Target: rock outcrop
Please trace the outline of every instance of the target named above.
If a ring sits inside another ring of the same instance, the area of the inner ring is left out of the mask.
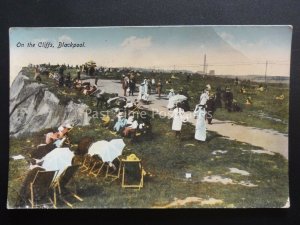
[[[46,85],[35,83],[37,82],[30,82],[28,77],[26,75],[26,71],[22,70],[15,79],[10,89],[10,136],[16,137],[20,135],[39,131],[48,128],[56,128],[66,121],[80,125],[89,125],[89,121],[90,119],[87,113],[88,106],[82,103],[78,104],[70,100],[67,104],[60,104],[60,99],[55,94],[50,91]]]

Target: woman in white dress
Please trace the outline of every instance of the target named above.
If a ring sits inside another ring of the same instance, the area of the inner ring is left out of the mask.
[[[144,79],[144,83],[143,81],[144,85],[144,87],[143,94],[147,94],[148,92],[148,83],[147,79]]]
[[[139,87],[138,100],[142,100],[142,96],[144,95],[144,89],[145,91],[144,83],[141,83]]]
[[[171,117],[173,118],[172,129],[173,130],[175,131],[175,135],[176,137],[180,137],[182,125],[184,118],[183,119],[184,115],[184,110],[177,105],[176,105],[175,109],[174,109]]]
[[[200,103],[199,101],[200,105],[206,105],[206,103],[209,98],[209,92],[207,90],[203,90],[203,91],[200,97]]]
[[[194,115],[196,119],[197,118],[195,129],[195,139],[199,141],[205,141],[206,139],[206,128],[205,117],[206,113],[205,106],[203,105],[197,105],[194,111]]]

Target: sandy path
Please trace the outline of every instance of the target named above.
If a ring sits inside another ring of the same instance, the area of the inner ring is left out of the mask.
[[[220,121],[213,118],[213,125],[207,125],[207,130],[214,131],[218,133],[223,136],[227,137],[232,140],[235,140],[248,143],[254,146],[259,146],[268,151],[279,153],[288,159],[288,136],[284,134],[272,130],[266,129],[262,129],[240,125],[235,124],[234,122],[228,121]],[[158,112],[162,115],[168,115],[168,111],[167,107],[168,100],[164,97],[159,99],[156,94],[150,95],[150,99],[152,103],[149,105],[143,105],[143,107],[149,109],[149,110]],[[102,89],[109,93],[117,93],[121,96],[123,96],[123,90],[119,81],[111,80],[98,80],[98,88]],[[189,119],[188,121],[195,124],[195,120],[191,112],[188,112],[187,115]],[[127,97],[133,100],[133,99],[137,98],[137,93],[136,92],[134,96]],[[90,80],[92,84],[95,81]]]

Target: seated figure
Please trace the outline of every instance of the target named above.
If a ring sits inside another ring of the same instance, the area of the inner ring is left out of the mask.
[[[120,112],[117,117],[118,119],[116,123],[117,124],[115,124],[113,129],[118,132],[122,129],[120,128],[124,128],[127,122],[127,120],[124,116],[124,113],[122,112]]]

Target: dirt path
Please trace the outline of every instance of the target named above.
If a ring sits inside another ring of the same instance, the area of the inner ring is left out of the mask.
[[[207,125],[207,130],[214,131],[230,139],[248,143],[254,146],[258,146],[263,148],[264,150],[279,153],[288,159],[288,136],[284,134],[271,130],[245,126],[241,125],[238,125],[231,121],[220,121],[213,118],[213,125]],[[166,108],[168,101],[165,95],[160,100],[156,94],[150,95],[150,99],[152,103],[149,105],[143,105],[143,107],[149,110],[158,112],[162,115],[168,115],[169,113],[167,107]],[[98,88],[102,89],[109,93],[117,93],[121,96],[123,96],[123,90],[119,81],[111,80],[98,80]],[[185,115],[187,115],[189,119],[188,121],[195,124],[195,120],[191,112],[189,112]],[[136,92],[134,96],[127,97],[132,100],[138,97]],[[92,84],[95,81],[90,80]]]

